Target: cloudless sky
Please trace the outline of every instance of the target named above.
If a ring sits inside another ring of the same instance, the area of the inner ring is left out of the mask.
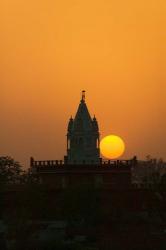
[[[29,166],[29,157],[33,156],[37,159],[62,159],[66,151],[66,128],[69,117],[75,114],[80,98],[80,94],[83,89],[87,90],[86,99],[91,115],[95,114],[99,122],[101,137],[110,134],[120,135],[126,143],[126,151],[123,158],[129,158],[136,154],[141,159],[148,155],[166,159],[166,31],[166,0],[160,0],[60,0],[30,0],[26,1],[20,0],[1,0],[0,5],[0,94],[1,98],[0,111],[1,118],[0,127],[0,155],[10,155],[27,167]]]

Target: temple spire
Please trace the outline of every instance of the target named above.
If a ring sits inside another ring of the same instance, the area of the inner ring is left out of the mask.
[[[67,155],[68,163],[71,164],[98,164],[99,162],[100,153],[99,146],[99,131],[98,124],[96,118],[91,118],[89,111],[85,102],[85,92],[83,89],[81,99],[75,117],[70,119],[69,121],[67,135]]]
[[[82,93],[82,101],[85,102],[85,90],[83,90]]]

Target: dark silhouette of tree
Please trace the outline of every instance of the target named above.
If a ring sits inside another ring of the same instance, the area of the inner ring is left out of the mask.
[[[19,162],[15,161],[12,157],[7,156],[3,156],[1,157],[0,158],[0,185],[3,185],[17,183],[19,180],[20,176],[22,172],[21,166]]]
[[[20,175],[22,171],[21,169],[21,165],[11,157],[7,156],[1,156],[0,159],[0,216],[1,218],[4,210],[5,189],[6,189],[8,184],[18,183]]]
[[[8,185],[18,183],[19,181],[20,176],[22,172],[21,165],[16,161],[12,158],[8,156],[1,156],[0,159],[0,219],[4,220],[5,217],[6,219],[5,212],[7,207],[6,206],[6,194]],[[3,232],[2,234],[1,232],[0,239],[0,249],[7,249],[5,243],[6,245],[6,243]]]

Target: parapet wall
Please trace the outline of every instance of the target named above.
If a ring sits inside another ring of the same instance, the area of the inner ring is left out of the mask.
[[[82,164],[77,164],[76,162],[70,163],[66,162],[68,161],[56,160],[51,160],[37,161],[32,157],[31,156],[30,163],[30,167],[33,168],[33,167],[36,168],[65,168],[70,169],[71,167],[75,168],[84,167],[85,169],[90,167],[91,168],[98,169],[99,167],[106,168],[118,168],[118,167],[122,168],[126,168],[128,169],[135,166],[136,165],[136,161],[135,159],[127,160],[112,160],[104,161],[101,157],[100,159],[100,163],[95,165],[93,161],[90,163],[83,162]]]

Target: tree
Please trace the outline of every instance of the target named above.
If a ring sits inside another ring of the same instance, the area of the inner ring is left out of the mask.
[[[12,158],[8,156],[3,156],[1,157],[0,158],[0,185],[3,186],[3,185],[17,183],[19,180],[20,176],[22,172],[21,165],[16,161]]]
[[[21,169],[21,165],[16,161],[12,158],[8,156],[1,156],[0,159],[0,218],[4,217],[3,216],[5,205],[5,195],[6,197],[5,190],[7,185],[10,184],[17,183],[19,180],[20,175],[22,171]]]

